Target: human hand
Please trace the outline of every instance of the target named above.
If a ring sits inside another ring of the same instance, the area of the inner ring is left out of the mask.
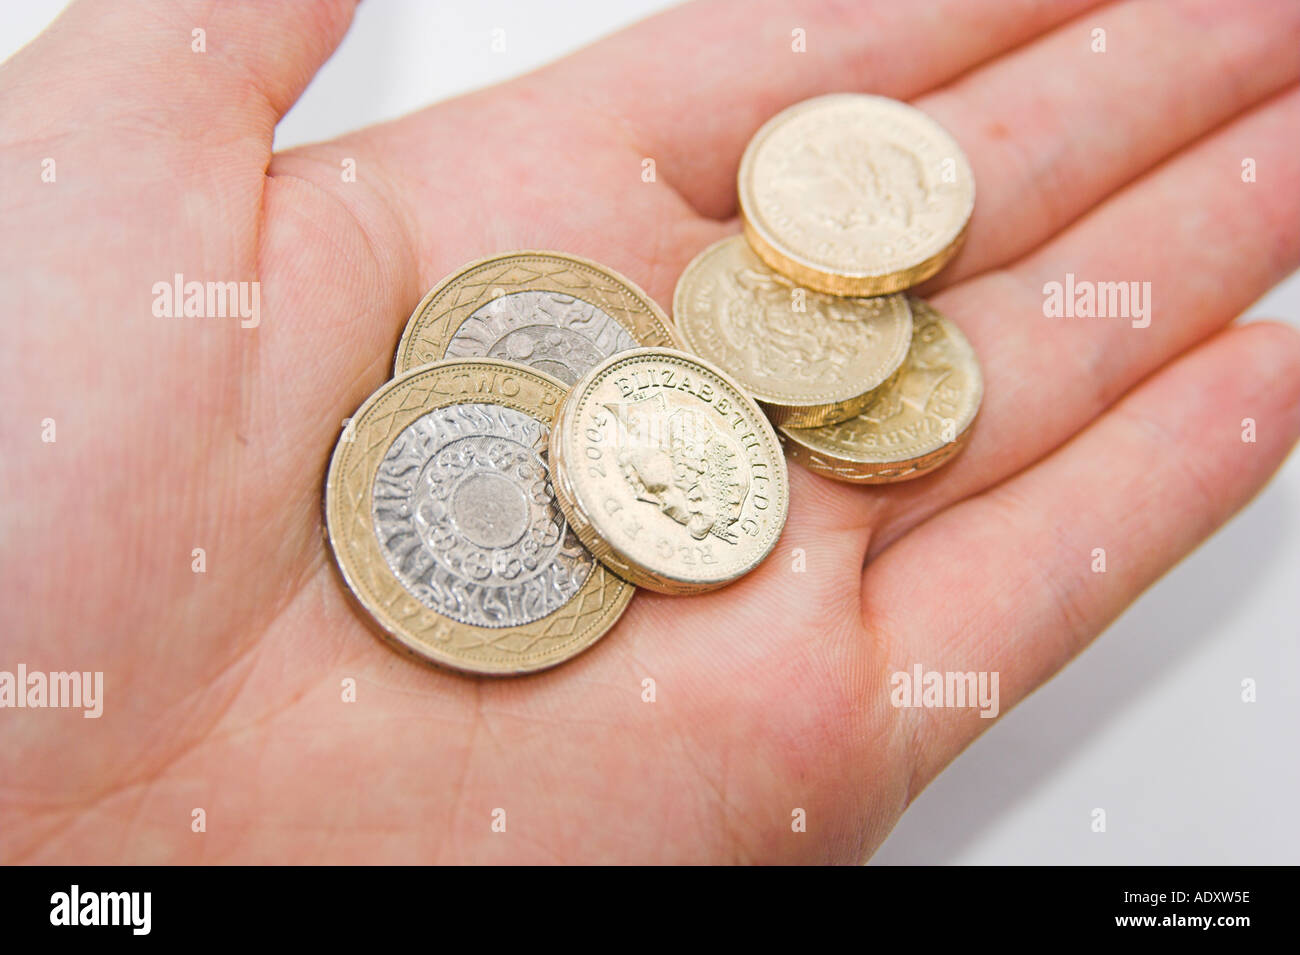
[[[1230,329],[1230,320],[1299,263],[1300,13],[1291,2],[1115,4],[1078,19],[1087,2],[810,4],[793,25],[780,3],[727,1],[679,8],[525,77],[335,141],[272,155],[272,130],[347,29],[349,3],[128,6],[82,1],[0,71],[5,396],[1,570],[4,668],[105,672],[104,715],[6,709],[0,765],[0,859],[39,862],[861,861],[883,839],[911,799],[991,721],[970,710],[893,708],[887,679],[896,670],[998,671],[1002,713],[1052,675],[1142,591],[1258,491],[1300,434],[1300,344],[1291,329],[1266,323]],[[965,249],[922,293],[966,331],[982,361],[987,390],[970,446],[944,470],[902,486],[853,488],[791,467],[789,524],[767,563],[725,590],[689,598],[640,593],[616,627],[589,651],[554,671],[512,680],[475,680],[413,663],[387,649],[348,601],[321,536],[323,471],[344,419],[389,375],[396,338],[420,294],[465,261],[506,249],[554,247],[619,269],[666,306],[681,268],[705,245],[737,231],[734,173],[746,141],[763,121],[791,102],[838,89],[910,99],[953,133],[974,167],[979,197]],[[1065,277],[1150,282],[1156,308],[1149,328],[1121,320],[1044,318],[1042,285]],[[153,287],[179,273],[192,280],[260,282],[260,320],[155,317]],[[1089,50],[1095,24],[1107,28],[1111,53]],[[792,27],[807,30],[809,53],[790,54]],[[1241,443],[1242,418],[1258,421],[1257,444]],[[1260,181],[1242,183],[1242,157],[1255,159]],[[657,182],[641,181],[642,158],[656,159]],[[1113,569],[1090,572],[1099,541]],[[193,28],[206,30],[207,53],[191,52]],[[507,810],[507,832],[491,831],[496,808]],[[56,160],[56,181],[40,181],[45,158]],[[208,831],[190,831],[199,806]]]

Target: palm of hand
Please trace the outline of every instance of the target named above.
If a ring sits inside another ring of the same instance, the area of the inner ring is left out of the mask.
[[[1062,156],[1019,111],[1054,112],[1068,92],[995,107],[1064,45],[1010,48],[1067,16],[1047,3],[997,40],[1008,52],[957,87],[921,101],[970,152],[982,193],[968,248],[931,292],[974,341],[988,377],[985,410],[970,447],[949,469],[905,487],[872,489],[833,484],[792,466],[790,520],[775,553],[760,569],[723,591],[686,599],[640,593],[616,628],[591,650],[558,670],[525,679],[479,682],[416,665],[386,649],[347,602],[320,536],[322,470],[344,419],[387,376],[399,328],[422,291],[463,261],[506,248],[559,248],[609,263],[666,303],[682,266],[707,243],[736,231],[731,179],[748,131],[786,102],[850,83],[831,66],[816,80],[749,79],[757,89],[737,105],[713,89],[734,112],[693,149],[648,91],[681,85],[648,65],[643,88],[592,90],[592,78],[722,14],[689,7],[536,75],[331,143],[270,157],[270,125],[341,31],[345,12],[283,34],[284,49],[176,62],[186,82],[163,94],[138,75],[117,94],[113,116],[94,122],[80,92],[59,87],[24,105],[13,90],[73,57],[96,16],[127,32],[131,13],[77,10],[1,75],[11,165],[58,157],[60,182],[10,207],[4,285],[17,305],[4,360],[21,386],[13,420],[57,419],[55,445],[12,434],[6,484],[30,491],[5,516],[8,655],[33,667],[106,671],[105,717],[22,712],[5,755],[1,848],[7,858],[171,860],[846,860],[877,846],[914,794],[987,724],[971,712],[892,709],[887,675],[911,667],[1000,671],[1003,711],[1052,673],[1144,587],[1260,486],[1295,438],[1299,349],[1289,331],[1269,326],[1219,333],[1220,327],[1298,260],[1295,187],[1253,197],[1215,179],[1221,158],[1253,154],[1297,175],[1280,130],[1297,119],[1296,57],[1226,91],[1202,61],[1175,78],[1205,91],[1197,107],[1157,123],[1136,111],[1104,134],[1086,126],[1126,95],[1119,80],[1094,92],[1082,121],[1101,160]],[[1138,333],[1112,322],[1059,326],[1041,318],[1040,277],[1109,270],[1153,280],[1180,321]],[[261,281],[261,326],[243,331],[231,320],[154,318],[148,290],[179,272],[190,278]],[[908,97],[995,53],[971,42],[925,78],[887,60],[869,78],[873,90]],[[1286,46],[1288,31],[1247,25],[1222,45],[1220,69]],[[1203,255],[1209,224],[1179,218],[1178,197],[1194,189],[1234,240],[1227,261]],[[1248,460],[1226,459],[1246,411],[1273,424]],[[1095,541],[1127,560],[1125,574],[1089,574]],[[1211,129],[1212,136],[1122,192],[1127,180]],[[1108,137],[1147,138],[1146,152],[1105,152]],[[644,155],[659,155],[660,182],[640,179]],[[205,808],[208,832],[190,832],[194,807]],[[492,831],[495,809],[506,810],[506,833]]]

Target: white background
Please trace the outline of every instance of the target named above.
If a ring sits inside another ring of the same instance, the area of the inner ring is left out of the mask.
[[[1069,669],[994,726],[924,793],[873,860],[877,863],[1300,863],[1300,597],[1300,455],[1293,455],[1273,484],[1223,531],[1144,596]],[[361,7],[348,38],[277,131],[278,147],[323,139],[534,68],[669,4],[656,0],[585,0],[581,2],[372,0]],[[0,57],[7,57],[42,29],[64,5],[62,0],[31,0],[0,5]],[[1281,317],[1300,327],[1299,272],[1246,313]],[[1258,680],[1259,703],[1240,702],[1242,678]],[[490,53],[493,28],[506,28],[507,52]],[[1090,812],[1104,807],[1109,831],[1092,833]]]

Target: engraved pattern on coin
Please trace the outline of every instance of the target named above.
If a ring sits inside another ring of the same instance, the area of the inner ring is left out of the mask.
[[[617,460],[621,472],[640,502],[649,503],[687,529],[693,539],[699,541],[710,535],[735,546],[739,539],[731,527],[739,520],[750,485],[749,476],[742,470],[743,452],[738,444],[717,429],[702,410],[685,408],[669,409],[662,393],[638,401],[606,404],[618,423],[621,447]]]
[[[737,236],[712,245],[687,266],[678,286],[673,310],[681,332],[694,351],[734,374],[757,400],[772,403],[829,403],[854,398],[884,382],[901,364],[911,343],[911,314],[904,295],[869,298],[843,298],[803,289],[762,262],[742,237]]]
[[[931,470],[951,457],[963,445],[980,407],[983,389],[978,361],[969,343],[955,325],[922,300],[911,299],[914,324],[913,345],[895,381],[879,389],[865,409],[849,421],[807,429],[780,428],[783,439],[794,455],[811,468],[845,480],[878,481],[897,480]]]
[[[446,346],[445,357],[491,357],[519,362],[544,371],[571,385],[592,366],[612,354],[639,346],[631,334],[601,309],[575,296],[552,292],[528,290],[498,296],[472,312],[455,331]]]
[[[611,628],[631,600],[635,587],[596,561],[578,591],[551,613],[519,626],[479,626],[462,622],[418,599],[392,569],[375,526],[375,488],[383,461],[405,430],[433,410],[480,403],[509,409],[548,425],[568,391],[564,383],[540,371],[491,358],[446,360],[420,366],[380,387],[353,415],[331,457],[325,492],[326,529],[337,565],[347,587],[394,645],[427,661],[477,674],[508,675],[535,672],[562,663],[589,647]],[[461,495],[451,506],[467,513],[459,528],[470,542],[460,545],[460,553],[471,553],[471,547],[494,546],[513,538],[520,525],[531,527],[532,505],[523,489],[527,515],[513,493],[491,482],[500,475],[492,472],[485,480],[459,485]],[[537,453],[544,431],[528,432],[518,443]],[[505,514],[483,514],[479,506],[486,500],[506,507]],[[553,484],[563,477],[553,469],[548,475]],[[498,564],[508,575],[513,567]]]
[[[827,229],[839,233],[867,230],[884,238],[907,232],[934,202],[935,191],[918,154],[895,143],[881,142],[850,133],[841,140],[827,143],[810,142],[792,156],[784,168],[790,179],[789,185],[809,203],[811,218]]]
[[[844,449],[874,448],[883,454],[910,456],[927,449],[939,437],[944,421],[952,421],[955,433],[958,420],[964,426],[973,415],[975,404],[952,352],[952,339],[939,324],[932,311],[918,309],[916,330],[913,345],[895,387],[883,390],[855,419],[824,427],[824,436],[828,447]]]
[[[667,593],[688,593],[719,587],[754,568],[771,551],[783,527],[788,506],[787,472],[776,434],[759,408],[721,369],[686,354],[666,349],[640,349],[617,355],[593,369],[575,387],[558,415],[550,446],[557,473],[556,496],[582,540],[600,560],[639,585]]]
[[[568,527],[553,497],[544,456],[550,429],[534,418],[510,408],[478,403],[446,406],[420,417],[399,434],[380,463],[373,490],[374,528],[387,564],[412,594],[428,607],[463,623],[489,627],[521,626],[548,615],[574,596],[589,576],[594,560]]]
[[[829,292],[860,294],[901,289],[933,274],[956,251],[974,205],[974,176],[958,144],[945,130],[919,110],[888,98],[855,94],[832,94],[797,104],[770,120],[754,137],[743,159],[739,177],[740,201],[748,232],[761,256],[776,268],[810,272],[800,277]],[[857,279],[883,281],[878,288],[850,288]]]
[[[469,263],[440,282],[419,303],[407,323],[398,346],[394,366],[398,375],[416,366],[450,357],[476,357],[489,354],[530,364],[570,384],[602,359],[625,348],[646,345],[679,347],[668,317],[651,298],[625,277],[590,260],[558,252],[524,250],[504,253]],[[552,318],[574,335],[548,338],[529,327],[553,324]],[[625,339],[601,325],[602,315],[627,334]],[[528,331],[518,338],[510,334],[516,325]],[[538,298],[513,298],[521,293],[535,293]],[[473,326],[461,336],[461,328],[466,322]],[[568,300],[575,303],[567,309],[559,306]]]

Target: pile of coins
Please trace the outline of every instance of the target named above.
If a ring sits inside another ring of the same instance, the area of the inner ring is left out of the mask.
[[[789,503],[785,451],[808,468],[838,480],[892,482],[932,471],[964,444],[983,391],[977,360],[958,328],[922,301],[899,293],[937,272],[959,248],[973,205],[973,178],[962,152],[947,133],[912,107],[876,96],[836,95],[808,101],[779,114],[758,131],[742,159],[738,185],[745,233],[706,248],[684,271],[675,293],[673,323],[636,284],[595,262],[558,252],[512,251],[470,263],[439,283],[416,307],[400,339],[392,377],[348,421],[330,462],[325,494],[325,528],[347,587],[389,639],[422,659],[470,673],[505,675],[544,670],[576,655],[609,631],[639,587],[678,595],[726,586],[764,561],[782,532]]]
[[[674,321],[690,349],[730,371],[769,413],[791,458],[826,477],[857,483],[885,483],[919,477],[947,461],[966,443],[982,397],[982,379],[975,353],[958,328],[924,301],[900,293],[937,273],[960,249],[974,205],[974,178],[965,156],[949,134],[918,109],[883,97],[838,93],[806,101],[779,113],[759,130],[745,151],[737,178],[744,236],[726,239],[705,250],[685,269],[674,296]]]

